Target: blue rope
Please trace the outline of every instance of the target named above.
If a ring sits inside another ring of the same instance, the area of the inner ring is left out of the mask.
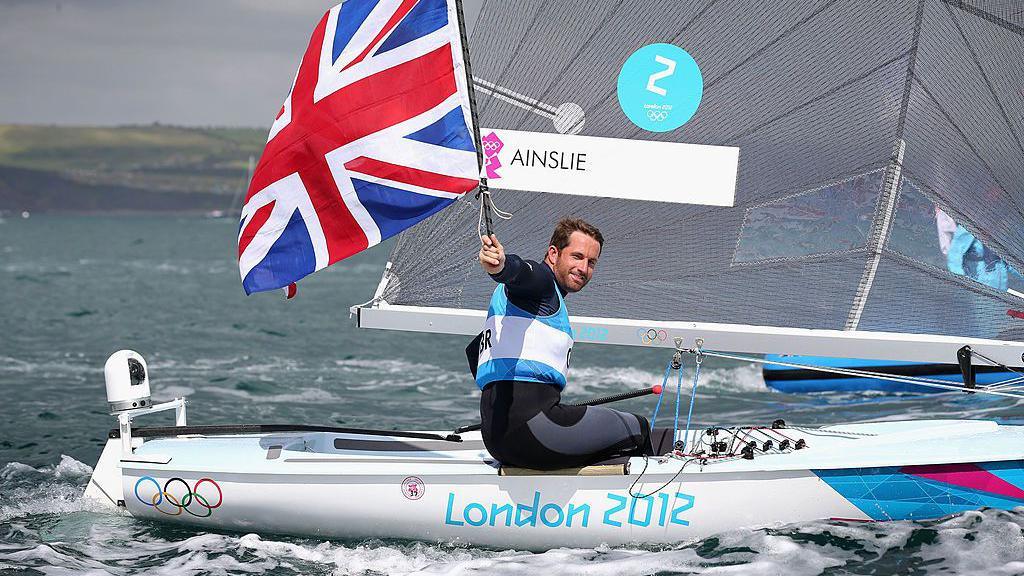
[[[686,450],[691,423],[692,412],[694,407],[695,395],[698,383],[702,359],[698,349],[698,354],[696,357],[696,362],[695,371],[691,393],[689,409],[687,417],[686,426],[683,443],[683,450]],[[680,373],[680,381],[682,376]]]
[[[671,360],[667,365],[662,384],[662,393],[658,395],[658,399],[653,414],[650,427],[653,432],[655,424],[662,401],[671,369]]]
[[[675,415],[673,427],[673,450],[674,448],[674,444],[678,439],[678,425],[681,391],[681,387],[683,374],[682,363],[679,369],[679,373],[677,381]]]

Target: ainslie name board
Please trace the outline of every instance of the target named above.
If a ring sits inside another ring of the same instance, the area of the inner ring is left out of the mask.
[[[481,128],[481,136],[484,153],[484,175],[492,188],[650,201],[717,206],[732,206],[734,202],[739,149],[730,147],[505,130]]]

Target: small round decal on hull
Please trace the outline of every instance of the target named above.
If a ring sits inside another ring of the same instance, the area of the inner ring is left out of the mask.
[[[417,500],[421,498],[425,491],[425,486],[423,482],[419,477],[414,476],[410,476],[403,479],[401,488],[403,495],[408,499],[413,500]]]

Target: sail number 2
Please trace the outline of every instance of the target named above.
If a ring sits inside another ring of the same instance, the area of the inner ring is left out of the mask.
[[[643,46],[627,58],[620,71],[617,81],[617,93],[620,107],[629,120],[642,129],[654,132],[665,132],[677,129],[684,124],[696,113],[703,95],[703,76],[697,63],[692,56],[680,47],[663,43]]]
[[[660,55],[655,55],[655,61],[660,64],[666,66],[665,70],[653,73],[649,76],[646,88],[649,91],[662,96],[667,96],[667,90],[656,85],[657,80],[668,77],[674,74],[676,66],[676,61],[664,57]]]

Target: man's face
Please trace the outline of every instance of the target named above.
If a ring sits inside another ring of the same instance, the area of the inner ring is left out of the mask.
[[[555,246],[549,246],[546,260],[554,272],[557,281],[560,286],[570,293],[578,292],[587,284],[593,275],[600,254],[601,246],[597,240],[579,231],[574,231],[571,235],[567,246],[559,251]]]

